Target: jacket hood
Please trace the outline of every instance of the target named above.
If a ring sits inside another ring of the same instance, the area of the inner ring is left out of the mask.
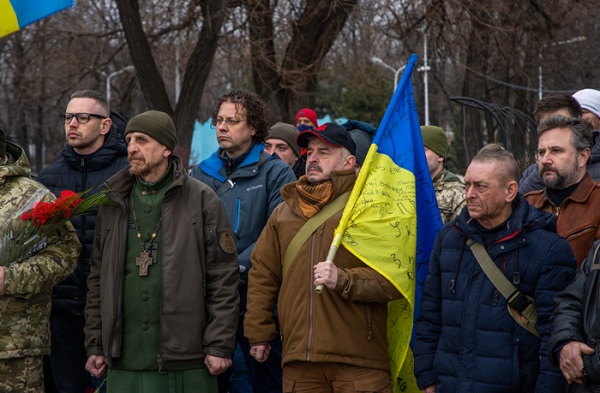
[[[86,170],[91,171],[107,166],[118,157],[123,156],[127,156],[127,145],[120,133],[112,126],[110,130],[106,135],[104,143],[96,152],[88,155],[81,155],[75,152],[71,146],[67,145],[63,146],[62,155],[72,168],[84,170],[81,164],[82,160],[84,161]]]
[[[529,204],[523,195],[519,193],[512,204],[513,211],[508,221],[506,228],[503,229],[503,237],[514,235],[520,232],[528,232],[534,230],[543,228],[556,233],[556,216],[548,212],[539,210]],[[457,229],[468,237],[481,242],[481,234],[474,221],[470,216],[466,207],[455,220],[453,224]]]
[[[200,168],[208,175],[223,182],[227,180],[220,172],[221,168],[226,164],[219,157],[219,153],[223,150],[220,148],[208,158],[199,164]],[[265,148],[265,144],[261,142],[253,145],[244,160],[238,165],[238,169],[253,165],[258,163],[261,157],[261,154]],[[275,154],[268,159],[278,158]]]
[[[594,144],[591,148],[590,161],[590,163],[592,163],[600,161],[600,130],[594,130],[593,133],[594,140]]]
[[[0,166],[0,184],[4,184],[11,177],[23,176],[30,177],[31,171],[29,162],[24,150],[22,147],[12,142],[7,140],[6,151],[6,155],[8,159],[6,164]]]

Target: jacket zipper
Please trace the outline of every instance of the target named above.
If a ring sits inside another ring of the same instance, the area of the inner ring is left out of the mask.
[[[570,240],[572,239],[588,233],[594,230],[594,228],[592,227],[590,228],[586,228],[571,234],[565,238],[568,240]]]
[[[124,265],[126,257],[125,255],[119,255],[118,261],[122,261],[122,263],[117,262],[117,269],[116,280],[117,284],[116,299],[114,307],[114,323],[109,337],[108,350],[108,361],[112,364],[114,334],[119,330],[122,323],[122,316],[120,312],[120,308],[122,303],[122,287],[119,283],[123,284],[124,276]],[[126,239],[122,233],[123,227],[118,224],[119,236],[120,239]],[[122,211],[126,211],[125,203],[121,200],[119,200]],[[125,217],[125,229],[127,229],[128,217]],[[123,254],[124,248],[119,247],[119,254]],[[106,233],[110,232],[108,229]]]
[[[237,235],[239,231],[240,219],[240,206],[241,204],[239,196],[237,199],[236,197],[235,208],[234,228],[234,232],[236,236]]]
[[[161,253],[160,263],[160,267],[161,275],[160,279],[159,306],[159,333],[159,352],[157,356],[157,360],[158,370],[159,374],[162,370],[163,362],[161,351],[164,340],[162,336],[162,321],[163,309],[164,297],[163,299],[164,271],[165,261],[164,254],[165,246],[164,248],[165,240],[164,231],[162,237],[162,242],[163,246],[159,248]],[[172,193],[170,186],[165,193],[161,207],[161,220],[164,224],[165,221],[164,216],[164,207]],[[158,260],[158,254],[157,257]]]
[[[369,304],[366,304],[365,302],[366,321],[368,334],[367,339],[369,341],[371,341],[372,337],[372,319]]]

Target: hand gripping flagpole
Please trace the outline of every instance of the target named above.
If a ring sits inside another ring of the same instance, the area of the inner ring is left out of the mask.
[[[337,251],[341,242],[342,236],[342,234],[336,231],[336,232],[332,241],[332,243],[328,252],[326,260],[333,263],[333,259],[335,258]],[[317,293],[321,294],[325,286],[322,284],[318,284],[315,289]]]

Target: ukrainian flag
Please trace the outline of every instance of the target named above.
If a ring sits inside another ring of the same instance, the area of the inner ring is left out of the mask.
[[[392,380],[395,392],[419,392],[414,375],[412,353],[409,348],[414,314],[420,300],[421,286],[428,272],[428,263],[436,233],[441,226],[441,220],[432,183],[425,156],[412,88],[411,75],[418,58],[414,53],[410,58],[399,85],[394,94],[376,134],[335,233],[332,248],[341,243],[358,258],[388,279],[402,294],[404,298],[388,303],[388,340]]]
[[[74,5],[74,0],[0,0],[0,38],[17,31],[30,24],[64,9]]]

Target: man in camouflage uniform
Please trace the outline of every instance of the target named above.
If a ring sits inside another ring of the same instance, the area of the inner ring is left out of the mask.
[[[438,206],[443,223],[443,225],[454,219],[461,211],[465,204],[465,185],[462,177],[451,172],[444,168],[444,163],[448,147],[448,141],[445,133],[442,128],[435,126],[421,126],[421,132],[426,156],[436,195]]]
[[[45,248],[24,260],[14,264],[6,263],[0,270],[0,392],[38,393],[44,391],[42,362],[43,356],[50,354],[49,319],[51,307],[51,292],[54,285],[64,279],[74,270],[81,247],[72,225],[67,221],[64,226],[60,227],[55,236],[49,237]],[[30,201],[38,199],[51,202],[55,199],[54,195],[41,184],[31,179],[29,163],[24,151],[21,147],[6,140],[4,127],[0,122],[0,224],[0,242],[6,235],[2,228],[12,217],[22,210],[28,210]],[[0,261],[3,256],[0,250]],[[31,198],[34,194],[40,196]]]

